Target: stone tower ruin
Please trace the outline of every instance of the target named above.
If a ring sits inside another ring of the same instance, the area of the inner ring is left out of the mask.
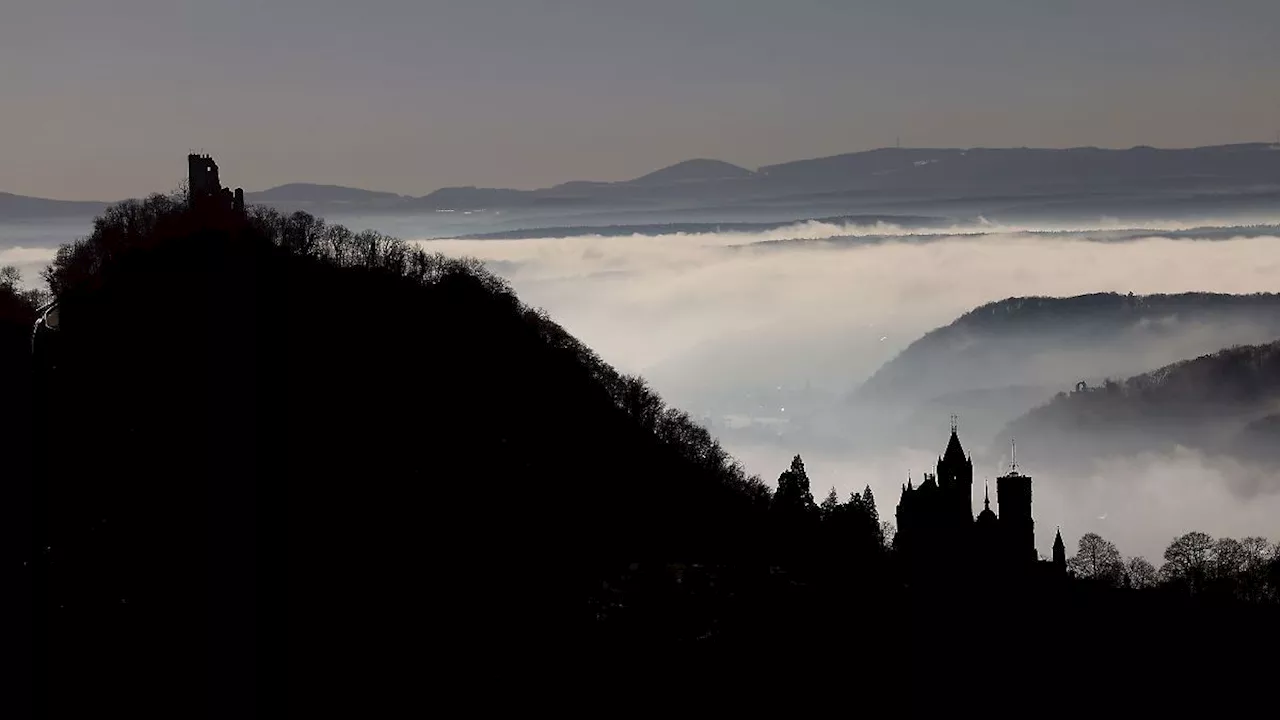
[[[221,185],[218,165],[209,154],[188,154],[188,199],[189,207],[200,211],[221,210],[229,210],[240,213],[244,212],[244,196],[242,188],[238,188],[233,191]]]

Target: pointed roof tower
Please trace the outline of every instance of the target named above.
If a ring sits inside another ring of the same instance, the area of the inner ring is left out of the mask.
[[[944,455],[940,458],[940,462],[948,464],[957,463],[965,463],[968,459],[966,454],[958,437],[958,418],[954,413],[951,417],[951,431],[949,439]]]
[[[980,523],[990,523],[998,520],[996,514],[990,509],[989,490],[989,482],[985,482],[984,495],[984,510],[978,516],[977,521]]]

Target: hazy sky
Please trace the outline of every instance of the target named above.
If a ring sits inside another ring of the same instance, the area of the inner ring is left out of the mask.
[[[422,195],[442,185],[539,187],[568,179],[624,179],[688,157],[716,157],[749,166],[890,145],[900,136],[904,145],[1169,146],[1272,140],[1280,124],[1280,3],[1273,0],[968,0],[895,0],[875,3],[829,0],[461,0],[450,2],[402,0],[5,0],[0,11],[0,102],[5,110],[0,146],[0,191],[73,199],[111,199],[171,188],[181,179],[189,147],[216,153],[227,181],[253,190],[289,181],[327,182]]]

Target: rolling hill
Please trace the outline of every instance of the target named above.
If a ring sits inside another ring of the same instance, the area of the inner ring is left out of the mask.
[[[83,217],[91,217],[105,208],[107,204],[102,202],[56,200],[24,196],[0,192],[0,219],[20,220],[42,218]]]
[[[720,160],[704,159],[692,159],[666,167],[627,182],[630,185],[656,185],[672,183],[685,183],[712,182],[726,180],[736,180],[754,177],[755,173],[747,169]]]
[[[1040,462],[1062,468],[1077,468],[1099,457],[1169,451],[1178,446],[1245,460],[1275,462],[1280,437],[1280,341],[1265,344],[1233,347],[1169,365],[1119,381],[1106,381],[1100,386],[1057,394],[1049,402],[1015,419],[1000,433],[999,443],[1016,438],[1019,449]]]
[[[246,201],[261,204],[288,203],[356,203],[400,200],[403,196],[393,193],[367,190],[342,186],[305,183],[291,183],[260,191],[246,193]]]
[[[75,678],[87,698],[204,698],[209,676],[237,692],[271,686],[282,703],[293,672],[323,685],[385,678],[403,659],[386,653],[385,637],[479,649],[545,633],[559,642],[591,633],[602,579],[635,562],[730,558],[757,547],[770,490],[738,467],[709,434],[633,378],[623,377],[544,314],[522,304],[502,281],[472,261],[444,258],[372,232],[353,233],[305,214],[196,212],[163,195],[108,208],[90,236],[64,248],[51,268],[50,285],[59,302],[59,327],[32,335],[29,314],[14,321],[13,367],[32,367],[35,512],[41,594],[51,675]]]
[[[1201,293],[1140,296],[1100,293],[1066,298],[1034,297],[1010,298],[982,306],[916,340],[863,383],[850,395],[851,406],[869,408],[899,419],[904,433],[925,415],[943,417],[955,412],[964,416],[967,435],[981,445],[1021,413],[1082,381],[1091,386],[1109,377],[1125,377],[1234,345],[1267,342],[1280,337],[1280,294],[1233,295]]]

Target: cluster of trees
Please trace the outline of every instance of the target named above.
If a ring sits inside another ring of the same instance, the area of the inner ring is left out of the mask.
[[[815,503],[810,481],[802,457],[796,455],[787,469],[779,475],[769,509],[774,561],[794,568],[817,562],[829,566],[833,557],[856,562],[864,562],[887,553],[892,539],[892,524],[880,522],[875,500],[869,485],[861,492],[853,491],[843,503],[833,486],[821,503]],[[823,552],[824,548],[833,552]]]
[[[24,287],[22,273],[14,266],[2,266],[0,270],[0,301],[3,305],[6,320],[15,316],[10,314],[13,310],[18,308],[33,311],[48,300],[48,293],[42,289]]]
[[[20,383],[25,374],[25,366],[29,360],[30,337],[37,310],[48,300],[48,293],[36,288],[25,288],[20,270],[12,266],[2,266],[0,270],[0,368],[8,382]]]
[[[641,377],[622,375],[540,310],[520,303],[504,279],[490,273],[478,259],[449,257],[373,230],[355,231],[300,211],[287,215],[268,207],[250,206],[241,235],[267,242],[289,254],[328,265],[401,278],[428,288],[464,277],[518,313],[544,343],[577,364],[606,391],[616,407],[678,455],[742,497],[749,506],[767,507],[772,491],[756,476],[752,476],[720,446],[719,442],[684,411],[669,406]],[[42,276],[53,295],[62,297],[93,286],[115,259],[209,229],[210,219],[190,216],[182,191],[114,204],[96,219],[90,235],[61,247]]]
[[[774,495],[686,413],[670,406],[640,378],[619,373],[538,309],[527,306],[476,260],[451,258],[376,232],[355,232],[308,215],[253,207],[245,216],[193,214],[179,195],[158,195],[113,206],[97,219],[89,236],[61,248],[44,276],[61,303],[56,360],[45,362],[35,402],[38,546],[54,549],[37,555],[50,614],[85,618],[64,628],[61,658],[75,657],[85,637],[104,648],[130,644],[123,628],[88,619],[148,608],[134,637],[163,638],[176,658],[206,652],[206,642],[232,643],[243,630],[209,633],[201,617],[254,606],[276,634],[338,614],[367,613],[371,624],[398,616],[387,604],[449,604],[450,632],[465,637],[519,630],[568,636],[583,629],[593,584],[638,560],[651,565],[693,559],[726,563],[763,554]],[[353,627],[324,639],[303,633],[289,651],[310,658],[358,657],[367,637]],[[449,577],[450,594],[423,596],[416,584],[425,561],[431,578]],[[202,605],[206,583],[255,598]],[[135,676],[158,671],[139,648]],[[22,321],[22,359],[30,358],[30,322]]]
[[[1249,460],[1271,472],[1280,460],[1278,424],[1274,418],[1274,404],[1280,396],[1280,341],[1267,344],[1231,347],[1119,381],[1108,379],[1096,386],[1069,393],[1059,392],[1050,402],[1023,415],[1007,427],[996,444],[1014,436],[1037,457],[1062,468],[1085,471],[1090,458],[1167,451],[1179,447],[1195,449],[1210,455]],[[1274,484],[1273,476],[1256,479],[1258,484]]]
[[[1151,562],[1139,556],[1123,558],[1116,546],[1096,533],[1087,533],[1080,538],[1076,554],[1068,560],[1068,568],[1076,578],[1109,587],[1122,587],[1142,590],[1159,588],[1182,591],[1189,594],[1228,597],[1251,602],[1280,602],[1280,544],[1273,544],[1263,537],[1229,538],[1213,538],[1204,532],[1194,531],[1175,538],[1164,551],[1162,565],[1157,569]]]

